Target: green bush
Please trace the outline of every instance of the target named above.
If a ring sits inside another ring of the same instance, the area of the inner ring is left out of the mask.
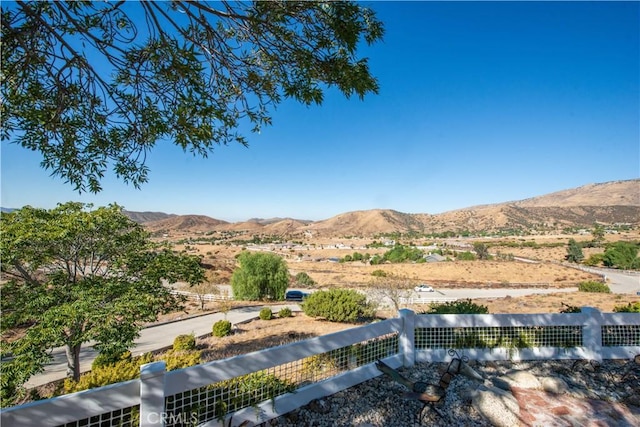
[[[125,360],[130,360],[132,356],[130,351],[125,351],[125,352],[117,354],[103,353],[99,353],[92,363],[92,370],[101,367],[112,365],[120,361]]]
[[[265,397],[272,399],[279,395],[295,391],[295,385],[289,381],[281,379],[272,374],[268,374],[264,372],[256,372],[220,382],[218,382],[203,389],[192,390],[200,396],[205,392],[209,398],[207,400],[215,403],[213,416],[217,419],[221,419],[226,415],[248,406],[252,406],[263,401]]]
[[[138,357],[128,359],[120,360],[112,364],[97,367],[91,371],[82,375],[77,382],[69,378],[64,381],[64,390],[65,394],[71,393],[102,386],[134,379],[139,377],[140,370],[140,366],[153,361],[153,357],[150,352]]]
[[[611,293],[610,288],[605,284],[600,282],[592,281],[585,281],[587,282],[582,282],[578,284],[578,290],[582,292],[601,293]]]
[[[305,314],[311,317],[321,317],[334,322],[355,322],[367,318],[372,318],[374,315],[374,306],[367,302],[366,296],[354,290],[334,289],[326,291],[320,291],[312,293],[301,306]]]
[[[635,302],[631,303],[631,302],[626,305],[618,306],[614,307],[614,312],[635,313],[640,313],[640,302]]]
[[[185,368],[199,364],[201,361],[202,352],[197,350],[170,350],[156,358],[159,360],[163,360],[166,364],[166,368],[168,371]]]
[[[194,334],[183,334],[178,336],[174,339],[173,346],[173,350],[177,351],[184,350],[195,350],[196,346],[196,340]]]
[[[604,255],[603,253],[599,253],[595,254],[592,254],[582,263],[588,266],[598,266],[602,264],[603,263]]]
[[[66,394],[126,381],[138,378],[141,365],[155,361],[164,360],[168,371],[185,368],[201,363],[201,351],[185,350],[180,351],[170,350],[154,358],[151,353],[146,353],[140,356],[132,358],[129,352],[121,354],[120,359],[112,363],[99,366],[94,364],[91,371],[83,374],[77,382],[69,378],[65,379],[63,389]]]
[[[259,318],[263,320],[271,320],[273,317],[273,313],[270,307],[265,307],[261,309],[259,313]]]
[[[387,275],[386,271],[379,269],[372,271],[371,275],[375,277],[387,277]]]
[[[316,284],[314,280],[305,272],[301,272],[297,274],[296,273],[295,279],[298,284],[304,286],[310,287],[315,285]]]
[[[292,311],[290,308],[287,307],[281,308],[278,313],[278,317],[281,318],[287,318],[292,316]]]
[[[430,309],[421,314],[486,314],[489,312],[487,306],[480,305],[472,302],[471,298],[466,300],[451,301],[442,303],[434,303],[430,304]]]
[[[212,329],[212,334],[217,337],[224,337],[230,334],[232,325],[230,321],[226,320],[220,320],[216,322],[215,322]]]
[[[476,255],[475,255],[469,251],[464,251],[466,252],[459,252],[455,255],[457,260],[466,261],[472,261],[476,260]]]

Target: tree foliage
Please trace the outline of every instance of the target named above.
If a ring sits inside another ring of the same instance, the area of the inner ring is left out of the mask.
[[[638,253],[640,245],[636,243],[620,241],[611,244],[606,247],[603,257],[603,264],[608,267],[623,269],[640,269],[640,257],[638,257]]]
[[[422,314],[488,314],[488,307],[486,306],[474,303],[471,299],[466,299],[467,300],[450,301],[442,303],[434,303],[430,304],[429,310]]]
[[[50,358],[48,350],[58,346],[66,347],[69,373],[76,381],[79,376],[79,357],[81,346],[92,339],[100,352],[114,355],[123,353],[132,344],[144,322],[154,321],[158,314],[177,308],[179,304],[162,281],[174,282],[180,280],[196,284],[204,277],[197,257],[173,253],[167,246],[159,246],[150,241],[149,234],[123,214],[117,205],[90,210],[92,206],[79,203],[67,203],[50,210],[27,207],[0,216],[1,233],[0,241],[2,275],[9,281],[2,286],[0,325],[3,333],[16,328],[25,328],[24,336],[12,342],[3,342],[3,353],[10,352],[14,358],[2,365],[2,397],[9,399],[30,376],[41,371]]]
[[[257,1],[236,3],[174,0],[170,2],[15,1],[2,3],[2,69],[1,138],[43,154],[42,166],[68,182],[80,191],[100,192],[103,175],[111,167],[117,176],[137,187],[149,178],[144,158],[158,140],[169,140],[186,151],[205,157],[218,145],[234,142],[248,145],[247,138],[239,133],[238,127],[259,132],[262,126],[271,124],[270,110],[287,97],[306,104],[321,103],[327,87],[335,87],[347,97],[378,93],[378,83],[370,72],[367,59],[359,56],[357,50],[364,43],[371,44],[383,38],[383,26],[370,9],[349,1],[324,2]]]
[[[267,299],[270,300],[283,300],[289,283],[289,275],[287,266],[283,259],[279,256],[274,254],[257,252],[258,253],[242,252],[238,258],[239,265],[234,271],[231,278],[231,283],[234,299],[255,301]]]
[[[473,245],[474,251],[476,255],[479,260],[486,260],[490,259],[489,248],[487,244],[480,242],[474,242]]]
[[[400,263],[404,262],[413,261],[413,262],[424,261],[424,253],[420,249],[413,247],[401,245],[396,245],[390,250],[384,253],[382,258],[382,262]]]
[[[296,274],[295,279],[296,283],[301,286],[305,286],[310,287],[314,286],[317,283],[305,272],[300,272]]]
[[[567,247],[567,253],[565,256],[565,260],[574,263],[579,263],[585,259],[583,254],[582,247],[573,239],[569,239]]]

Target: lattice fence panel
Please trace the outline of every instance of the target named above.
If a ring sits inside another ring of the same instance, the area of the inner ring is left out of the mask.
[[[90,418],[80,420],[68,423],[58,426],[59,427],[139,427],[139,405],[134,406],[90,417]]]
[[[628,346],[640,346],[640,325],[602,325],[602,343],[605,347]]]
[[[426,349],[477,348],[518,348],[541,347],[561,347],[566,348],[582,346],[582,326],[501,326],[499,327],[422,328],[417,328],[415,332],[415,349]]]
[[[398,333],[393,333],[385,336],[344,347],[276,366],[275,367],[217,383],[164,398],[167,412],[166,427],[179,426],[187,420],[192,420],[196,424],[222,418],[228,414],[293,391],[303,386],[327,379],[352,369],[371,363],[375,360],[398,354]]]

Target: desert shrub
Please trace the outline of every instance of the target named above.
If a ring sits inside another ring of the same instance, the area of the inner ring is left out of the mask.
[[[459,252],[455,255],[457,260],[466,261],[472,261],[476,260],[476,255],[469,251],[464,251],[466,252]]]
[[[64,390],[65,394],[71,393],[102,386],[134,379],[139,377],[140,370],[140,366],[153,361],[153,357],[150,352],[138,357],[128,359],[120,360],[112,364],[97,367],[91,371],[82,375],[77,382],[69,378],[64,381]]]
[[[592,254],[582,263],[588,266],[598,266],[602,264],[603,262],[604,255],[603,253],[600,253],[596,254]]]
[[[581,308],[577,306],[573,306],[562,302],[562,306],[565,307],[560,310],[560,313],[581,313]]]
[[[184,350],[194,350],[196,347],[196,340],[194,334],[183,334],[175,337],[173,344],[173,350],[177,351]]]
[[[216,322],[215,322],[212,329],[212,334],[217,337],[224,337],[230,334],[231,330],[231,322],[227,320],[220,320]]]
[[[333,289],[332,290],[313,292],[305,301],[302,305],[304,313],[312,317],[321,317],[334,322],[355,322],[362,319],[374,317],[374,307],[366,301],[366,296],[353,290]]]
[[[259,313],[259,318],[263,320],[271,320],[273,317],[273,313],[270,307],[265,307],[261,309]]]
[[[278,317],[283,318],[291,317],[292,315],[292,311],[290,308],[287,307],[281,308],[278,313]]]
[[[329,357],[328,353],[324,353],[322,354],[317,354],[313,356],[305,358],[302,363],[302,374],[306,377],[310,379],[314,379],[323,374],[322,373],[327,371],[331,372],[337,370],[335,359]]]
[[[301,272],[297,274],[296,273],[295,279],[298,284],[304,286],[309,286],[307,287],[313,286],[316,284],[314,280],[305,272]]]
[[[140,373],[140,366],[147,363],[161,360],[165,361],[167,371],[180,369],[199,364],[201,360],[201,351],[185,350],[180,351],[170,350],[154,358],[151,353],[146,353],[140,356],[132,358],[129,352],[121,354],[120,359],[116,361],[104,365],[96,366],[92,365],[92,370],[82,375],[77,382],[69,378],[65,379],[63,389],[66,394],[126,381],[138,378]]]
[[[159,356],[157,359],[165,361],[167,370],[169,371],[177,369],[182,369],[199,364],[201,361],[202,351],[192,350],[170,350]]]
[[[375,277],[387,277],[387,273],[383,270],[377,269],[372,272],[371,275]]]
[[[605,284],[601,282],[591,281],[585,281],[587,282],[582,282],[578,284],[578,290],[582,292],[603,293],[611,293],[610,288]]]
[[[640,313],[640,302],[635,302],[631,303],[631,302],[626,305],[619,306],[615,306],[613,311],[615,312],[636,313]]]
[[[130,360],[132,356],[130,351],[126,351],[118,354],[106,353],[99,353],[92,363],[92,370],[101,367],[115,364],[119,361],[126,360]]]
[[[488,314],[488,307],[474,303],[471,299],[464,300],[452,301],[441,303],[434,303],[430,304],[430,308],[421,314]]]
[[[271,399],[279,395],[295,391],[295,385],[289,381],[278,378],[274,375],[263,372],[257,372],[216,383],[205,388],[204,391],[207,395],[211,396],[210,400],[215,402],[214,415],[216,418],[221,419],[227,414],[248,406],[252,406],[264,400],[265,396]],[[199,394],[204,392],[201,390],[197,390]]]

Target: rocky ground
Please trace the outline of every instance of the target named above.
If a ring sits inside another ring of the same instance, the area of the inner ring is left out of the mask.
[[[474,380],[462,375],[454,376],[439,402],[427,404],[414,400],[406,387],[394,381],[386,374],[323,399],[315,400],[301,408],[264,424],[265,426],[354,427],[461,426],[496,426],[503,427],[526,426],[601,426],[630,427],[640,425],[640,354],[631,360],[595,362],[579,361],[469,362],[469,366],[482,377],[482,381]],[[438,363],[428,364],[421,363],[409,369],[399,369],[401,374],[412,381],[420,381],[437,386],[449,364]]]

